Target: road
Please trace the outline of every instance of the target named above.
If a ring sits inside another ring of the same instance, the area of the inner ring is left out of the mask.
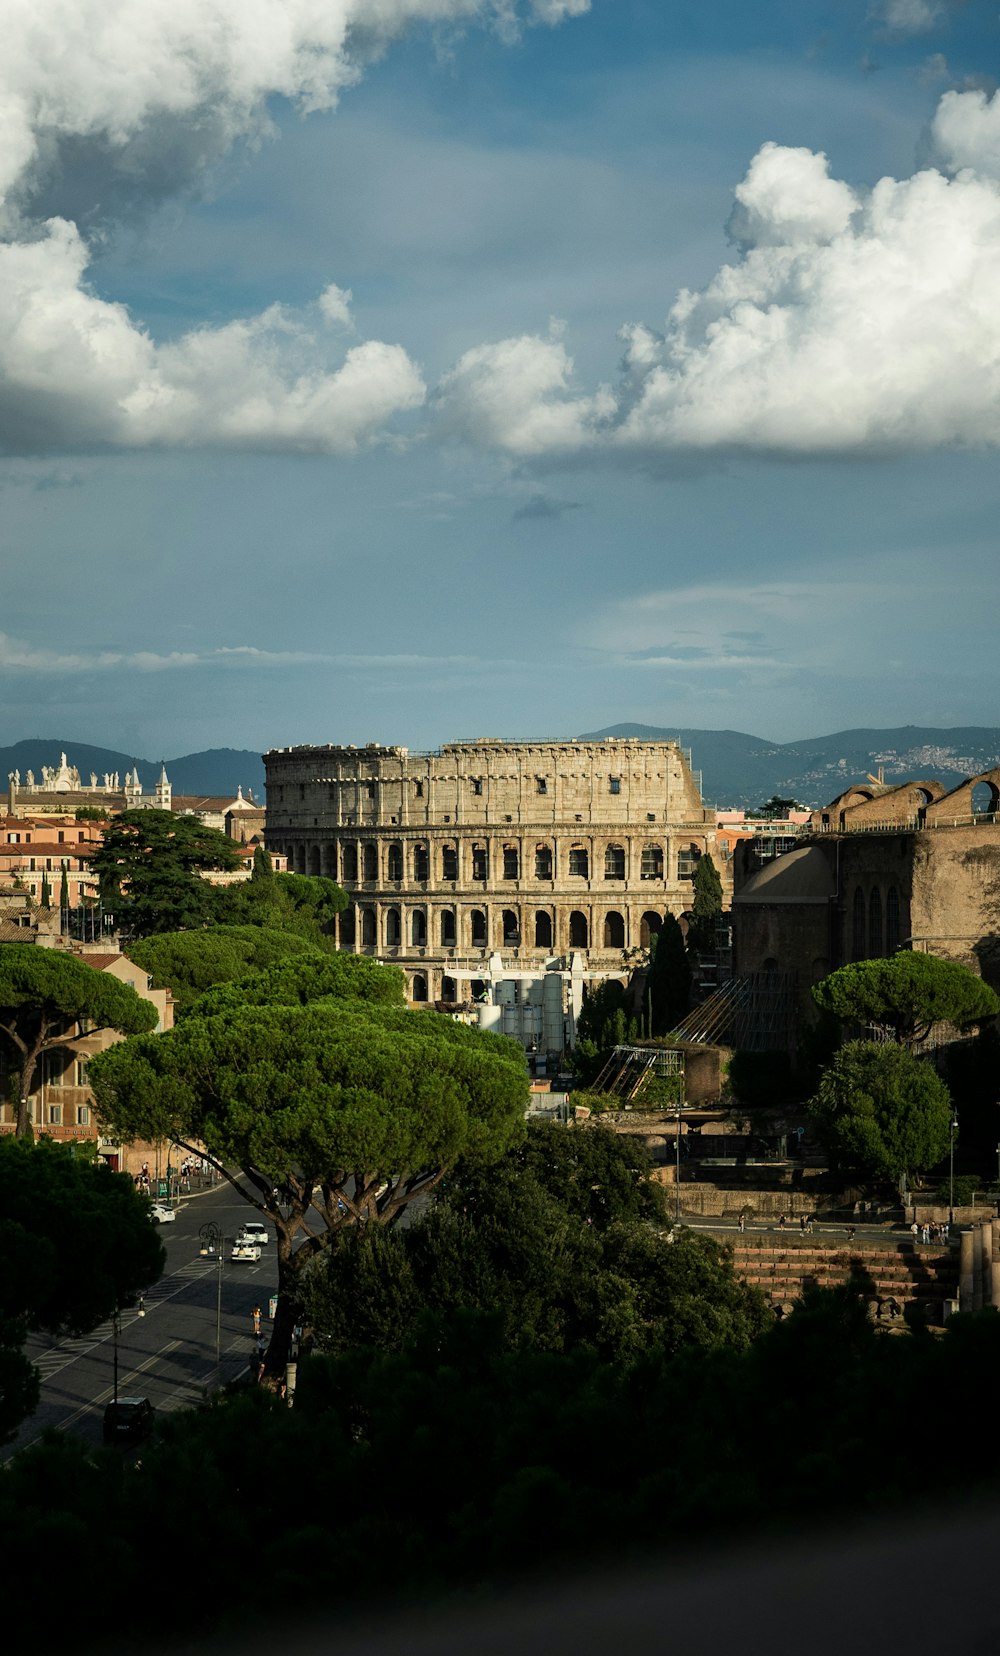
[[[263,1249],[259,1263],[230,1263],[226,1247],[221,1271],[216,1261],[200,1256],[199,1227],[213,1220],[230,1239],[252,1211],[225,1185],[180,1200],[177,1221],[159,1228],[168,1254],[163,1276],[145,1295],[145,1316],[128,1309],[121,1314],[118,1341],[118,1395],[147,1395],[159,1413],[197,1404],[206,1390],[246,1373],[253,1346],[251,1308],[258,1303],[264,1312],[263,1333],[268,1337],[268,1297],[275,1291],[277,1277],[273,1241]],[[25,1348],[43,1376],[38,1411],[23,1424],[16,1438],[0,1451],[2,1461],[37,1439],[47,1426],[68,1429],[94,1447],[100,1443],[104,1404],[113,1397],[115,1340],[110,1321],[81,1338],[54,1341],[34,1336]],[[218,1312],[218,1330],[221,1365],[216,1365]]]

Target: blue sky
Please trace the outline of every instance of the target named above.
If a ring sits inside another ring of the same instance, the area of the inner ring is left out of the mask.
[[[0,64],[0,511],[4,574],[0,659],[8,741],[40,734],[168,756],[208,746],[382,740],[422,747],[480,734],[566,736],[625,719],[672,727],[739,728],[781,741],[858,725],[997,723],[989,674],[1000,481],[1000,99],[994,98],[1000,27],[997,0],[758,0],[758,5],[677,0],[256,0],[39,0]]]

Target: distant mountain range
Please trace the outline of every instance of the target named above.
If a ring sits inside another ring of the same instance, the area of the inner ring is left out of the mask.
[[[29,768],[34,772],[36,781],[41,782],[43,766],[57,767],[64,751],[69,764],[78,767],[83,784],[87,786],[91,771],[102,781],[105,774],[117,771],[122,779],[135,767],[145,792],[153,788],[160,774],[161,760],[151,761],[130,754],[76,742],[38,739],[22,741],[12,746],[0,749],[0,791],[6,792],[6,779],[12,771],[18,770],[23,781]],[[165,760],[167,774],[175,793],[185,795],[234,795],[241,785],[245,797],[251,788],[257,802],[264,802],[264,768],[260,752],[221,748]]]
[[[1000,729],[991,727],[856,729],[782,745],[748,733],[622,723],[584,734],[581,741],[630,736],[648,740],[675,740],[691,752],[694,770],[701,773],[703,798],[708,805],[751,808],[774,796],[791,797],[812,808],[826,803],[852,782],[881,771],[887,784],[933,776],[950,785],[1000,763]],[[18,769],[23,779],[30,768],[40,782],[43,766],[58,766],[62,751],[79,770],[85,784],[92,770],[102,779],[106,771],[124,775],[136,767],[145,791],[154,787],[162,762],[67,740],[28,740],[0,750],[0,791],[9,772]],[[234,795],[239,786],[264,802],[264,768],[260,752],[220,748],[164,760],[175,794]]]
[[[702,775],[702,791],[706,804],[747,808],[759,805],[774,795],[792,797],[813,809],[827,803],[851,783],[882,772],[887,784],[936,777],[948,786],[1000,763],[1000,729],[991,727],[940,728],[909,726],[893,729],[856,729],[781,745],[743,732],[660,727],[623,723],[585,734],[584,740],[631,736],[651,740],[675,740],[691,751],[693,768]]]

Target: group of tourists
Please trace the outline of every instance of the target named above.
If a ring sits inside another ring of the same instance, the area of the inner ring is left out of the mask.
[[[950,1222],[938,1223],[934,1222],[919,1224],[915,1221],[910,1224],[910,1230],[914,1243],[919,1241],[925,1244],[932,1243],[940,1245],[947,1245],[950,1237]]]

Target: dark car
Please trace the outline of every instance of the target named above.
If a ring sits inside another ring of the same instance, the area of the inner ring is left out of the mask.
[[[103,1424],[103,1438],[105,1443],[142,1441],[151,1434],[154,1422],[154,1409],[149,1399],[145,1397],[119,1398],[115,1401],[108,1403],[105,1409]]]

